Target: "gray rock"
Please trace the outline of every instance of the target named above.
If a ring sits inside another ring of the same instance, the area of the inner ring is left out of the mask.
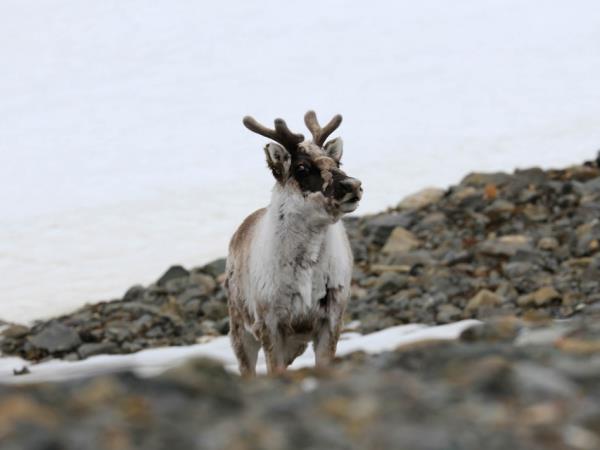
[[[479,245],[479,250],[484,253],[496,256],[512,256],[516,255],[518,251],[525,250],[532,250],[530,237],[522,235],[509,235],[487,240]]]
[[[509,262],[503,265],[502,269],[504,274],[509,278],[514,278],[528,275],[529,274],[536,270],[536,267],[532,264],[528,262],[520,262]]]
[[[462,319],[462,313],[461,309],[460,309],[455,306],[451,304],[441,304],[437,309],[436,320],[440,323],[448,323]]]
[[[421,209],[426,207],[440,200],[445,194],[445,190],[437,188],[430,187],[421,190],[410,195],[404,198],[398,205],[398,209]]]
[[[228,316],[228,308],[225,302],[214,299],[210,299],[201,305],[201,311],[205,318],[212,320],[219,320],[224,318]]]
[[[555,250],[560,245],[557,239],[553,237],[544,237],[539,240],[537,245],[539,249],[549,251]]]
[[[46,325],[38,332],[29,337],[28,340],[30,344],[39,349],[45,350],[51,353],[58,352],[66,352],[80,345],[82,343],[78,333],[73,329],[57,321],[52,321]]]
[[[111,354],[118,353],[118,346],[113,342],[101,342],[99,343],[89,343],[83,344],[78,348],[77,352],[80,358],[83,359],[96,355],[101,354]]]
[[[190,272],[180,265],[176,265],[171,267],[158,279],[157,284],[159,286],[164,286],[168,281],[180,278],[186,278],[189,276]]]
[[[376,285],[375,285],[378,292],[382,294],[392,294],[398,291],[407,287],[409,282],[409,278],[407,275],[394,272],[384,272],[377,280]]]
[[[182,277],[180,278],[176,278],[168,280],[164,283],[164,287],[167,293],[171,295],[178,295],[182,293],[186,289],[188,285],[189,279],[188,277]]]
[[[195,288],[200,289],[202,295],[207,295],[214,291],[217,286],[215,279],[210,275],[206,274],[202,272],[193,271],[189,278],[189,288]]]
[[[501,199],[496,199],[492,204],[485,209],[486,214],[511,214],[515,209],[515,205],[511,202]]]
[[[472,313],[483,307],[494,307],[502,305],[502,298],[496,294],[486,289],[483,289],[470,299],[467,304],[465,310],[468,313]]]
[[[128,339],[133,335],[131,326],[129,324],[120,322],[111,322],[106,325],[106,335],[110,338],[118,342],[122,342]]]
[[[18,338],[25,337],[29,333],[30,329],[28,327],[21,325],[15,324],[9,326],[2,331],[1,335],[6,338]]]
[[[522,396],[530,401],[539,400],[549,401],[550,399],[561,398],[566,399],[571,398],[577,394],[577,389],[576,385],[556,370],[531,363],[519,363],[514,368],[514,376],[516,379],[516,384]]]
[[[139,285],[135,285],[128,289],[123,298],[124,301],[131,301],[140,300],[143,296],[145,289],[143,286]]]
[[[225,258],[219,258],[201,267],[200,271],[205,273],[215,278],[216,278],[225,272],[226,260]]]
[[[559,300],[562,295],[551,286],[544,286],[533,292],[529,294],[521,296],[516,302],[521,306],[542,306],[547,304],[555,300]]]
[[[414,234],[402,227],[396,227],[392,232],[382,250],[384,254],[409,252],[419,247],[420,242]]]
[[[191,298],[184,303],[182,307],[185,314],[188,315],[197,316],[201,310],[202,302],[200,299],[196,298]]]
[[[491,173],[486,173],[474,172],[469,174],[461,180],[460,184],[470,186],[483,187],[487,185],[492,185],[501,186],[509,183],[513,181],[513,177],[506,173],[501,172]]]
[[[414,213],[410,212],[406,212],[402,213],[395,213],[379,215],[373,218],[367,219],[363,229],[368,241],[376,245],[382,246],[387,240],[394,228],[399,227],[409,228],[414,222]]]

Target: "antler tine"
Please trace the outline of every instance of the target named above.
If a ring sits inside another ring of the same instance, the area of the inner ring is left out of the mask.
[[[311,110],[306,113],[304,118],[306,126],[310,131],[313,137],[313,143],[322,146],[331,133],[338,128],[342,121],[342,117],[339,113],[333,117],[325,127],[320,126],[315,112]]]
[[[245,116],[243,119],[243,124],[251,131],[274,140],[276,140],[277,135],[275,131],[268,128],[264,126],[257,121],[251,116]]]
[[[304,136],[299,133],[295,133],[291,132],[286,123],[282,118],[278,118],[274,120],[275,129],[278,135],[285,137],[286,141],[290,142],[293,146],[294,150],[298,144],[304,141]]]
[[[295,151],[298,144],[304,140],[304,136],[301,134],[291,132],[286,123],[283,119],[279,118],[274,120],[275,127],[274,131],[262,125],[250,116],[244,116],[243,123],[249,130],[278,142],[290,151]]]

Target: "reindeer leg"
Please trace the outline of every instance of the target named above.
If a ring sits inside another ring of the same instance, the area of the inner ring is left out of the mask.
[[[340,333],[340,325],[332,327],[329,321],[325,321],[313,340],[313,344],[315,356],[315,363],[316,367],[324,367],[329,366],[335,357],[336,348]]]
[[[260,347],[260,342],[255,339],[253,335],[246,330],[242,323],[231,323],[230,328],[231,328],[230,337],[233,349],[237,359],[240,372],[242,376],[254,376],[256,373],[256,363],[258,354]]]
[[[261,343],[264,351],[267,364],[267,370],[270,375],[276,374],[284,372],[286,368],[285,350],[284,337],[276,327],[271,328],[263,325],[260,333]]]
[[[327,294],[326,303],[326,307],[328,311],[328,318],[322,322],[313,339],[313,345],[315,356],[315,363],[316,367],[325,367],[331,364],[335,357],[336,350],[342,326],[344,310],[343,302],[339,302],[337,298],[338,291],[334,289],[329,289]]]
[[[256,363],[258,354],[260,347],[260,343],[246,328],[242,312],[232,303],[229,304],[230,324],[230,339],[238,364],[239,370],[242,376],[254,376],[256,372]]]

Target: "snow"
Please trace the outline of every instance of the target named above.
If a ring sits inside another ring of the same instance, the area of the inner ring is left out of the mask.
[[[120,296],[131,284],[152,282],[171,264],[198,265],[226,253],[227,240],[245,215],[267,203],[271,182],[260,150],[265,140],[246,131],[241,124],[242,115],[251,114],[265,122],[281,114],[293,129],[302,129],[302,113],[312,107],[324,118],[338,112],[344,113],[345,169],[364,182],[365,198],[357,213],[374,212],[425,186],[446,186],[473,170],[507,170],[530,165],[560,166],[592,158],[600,145],[600,82],[600,3],[596,1],[447,0],[350,2],[309,0],[282,8],[279,1],[163,2],[104,0],[5,0],[0,3],[0,205],[0,319],[22,322],[71,310],[84,302]]]
[[[0,358],[0,384],[14,384],[58,381],[125,371],[132,371],[141,376],[155,376],[192,358],[199,357],[207,357],[221,361],[231,372],[237,372],[237,364],[228,337],[218,337],[206,343],[189,346],[150,349],[127,355],[99,355],[80,361],[71,362],[55,360],[34,364],[15,357]],[[450,324],[437,326],[428,326],[416,324],[397,326],[366,335],[351,333],[344,334],[338,344],[337,356],[342,356],[358,351],[362,351],[373,354],[389,351],[401,346],[432,339],[442,339],[447,340],[456,339],[464,330],[480,323],[475,320],[464,320]],[[314,365],[314,355],[310,346],[306,352],[297,359],[290,368],[297,369]],[[260,373],[267,372],[264,357],[261,350],[256,370]],[[30,374],[15,376],[12,370],[20,370],[24,367],[29,367]]]

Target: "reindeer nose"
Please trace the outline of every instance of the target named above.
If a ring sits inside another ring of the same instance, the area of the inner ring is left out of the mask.
[[[362,184],[360,180],[348,177],[341,181],[341,185],[346,193],[354,193],[359,201],[362,196]]]

